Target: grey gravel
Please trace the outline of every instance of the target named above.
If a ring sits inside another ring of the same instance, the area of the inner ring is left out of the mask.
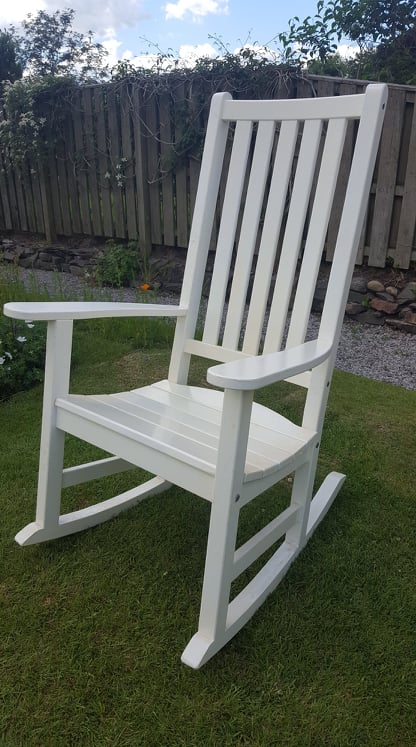
[[[345,318],[336,361],[336,368],[358,375],[400,386],[410,390],[416,390],[416,336],[390,329],[386,326],[373,326]],[[83,279],[67,274],[55,274],[47,271],[35,270],[27,270],[20,268],[20,277],[27,284],[31,283],[35,274],[37,283],[53,292],[61,291],[65,296],[76,300],[84,297],[85,292],[93,292]],[[107,300],[137,301],[137,292],[133,289],[114,290],[106,289],[99,292]],[[156,296],[159,303],[176,303],[177,297],[161,292]],[[312,317],[307,337],[313,336],[319,326],[319,315]]]

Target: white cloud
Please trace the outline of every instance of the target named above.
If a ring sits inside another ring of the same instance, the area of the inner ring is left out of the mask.
[[[224,14],[228,13],[228,0],[177,0],[177,2],[169,2],[164,5],[165,13],[166,20],[175,19],[182,20],[186,15],[190,14],[193,20],[200,20],[202,17],[213,14]]]
[[[190,66],[193,66],[197,60],[203,57],[213,58],[217,56],[217,52],[211,44],[205,43],[206,44],[192,45],[181,45],[179,49],[179,60]]]
[[[29,13],[36,14],[40,9],[52,14],[57,10],[62,10],[69,7],[75,11],[74,28],[78,31],[85,33],[91,30],[97,35],[111,37],[118,28],[133,27],[139,20],[149,17],[144,10],[144,0],[92,0],[46,0],[15,0],[11,4],[2,0],[0,10],[0,28],[6,25],[20,23]]]
[[[46,9],[46,2],[43,0],[14,0],[14,2],[2,2],[0,6],[0,29],[11,24],[16,25],[20,23],[29,13],[37,13],[39,10]]]
[[[182,45],[179,50],[178,56],[174,58],[167,57],[162,59],[159,55],[152,53],[134,55],[130,50],[126,50],[122,55],[122,61],[128,61],[132,66],[140,68],[151,69],[157,66],[159,69],[166,70],[189,68],[194,66],[197,60],[203,57],[215,57],[217,53],[214,47],[208,43],[197,45]]]
[[[107,52],[106,63],[110,68],[116,65],[119,59],[118,50],[121,45],[121,42],[114,38],[104,40],[102,43],[103,47],[105,48]]]

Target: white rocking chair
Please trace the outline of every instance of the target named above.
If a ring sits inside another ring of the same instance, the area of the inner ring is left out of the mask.
[[[17,543],[26,545],[63,536],[96,525],[173,483],[212,503],[198,631],[184,650],[181,661],[198,669],[237,633],[280,581],[332,503],[346,476],[332,471],[312,498],[314,478],[327,399],[350,281],[363,224],[387,97],[386,85],[369,85],[363,95],[293,100],[237,101],[225,92],[213,95],[179,307],[128,303],[8,303],[4,314],[22,320],[48,320],[44,403],[36,520],[17,533]],[[73,319],[146,315],[177,318],[168,379],[121,394],[86,396],[68,393]],[[138,465],[156,476],[132,490],[89,508],[60,515],[61,488],[116,473]],[[291,505],[237,549],[236,542],[240,508],[294,472]],[[304,342],[336,188],[340,221],[325,301],[316,339]],[[283,379],[308,388],[301,427],[252,400],[257,389]],[[114,455],[99,461],[63,469],[64,433],[69,433]],[[206,266],[215,220],[219,235],[202,339],[194,339]],[[187,381],[191,355],[219,362],[207,370],[207,381],[224,391],[188,386]],[[252,580],[230,601],[231,582],[280,539],[280,545]],[[353,159],[342,160],[342,179],[338,178],[349,120],[359,123],[348,136]]]

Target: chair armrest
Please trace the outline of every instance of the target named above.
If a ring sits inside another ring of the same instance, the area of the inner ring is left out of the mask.
[[[207,372],[207,381],[211,384],[225,389],[254,390],[312,369],[327,359],[331,353],[332,344],[318,340],[313,340],[279,352],[244,358],[211,367]]]
[[[4,314],[9,317],[31,321],[41,320],[50,321],[85,319],[105,317],[176,317],[185,315],[188,309],[178,306],[170,305],[138,303],[101,302],[11,302],[4,305]]]

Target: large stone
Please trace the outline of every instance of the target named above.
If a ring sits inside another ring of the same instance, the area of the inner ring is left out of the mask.
[[[370,280],[367,284],[367,289],[375,293],[382,292],[385,290],[383,283],[377,280]]]
[[[387,286],[385,290],[388,293],[395,298],[397,297],[399,292],[397,287],[391,286]]]
[[[416,283],[413,282],[409,283],[402,289],[397,297],[397,302],[402,303],[412,302],[416,301]]]
[[[375,295],[379,298],[383,300],[391,302],[395,302],[395,297],[386,291],[384,292],[379,292]]]
[[[374,325],[383,325],[386,317],[382,313],[368,309],[364,313],[360,314],[359,319],[360,322],[369,324]]]
[[[35,265],[37,254],[23,258],[20,259],[19,263],[20,267],[33,269]]]
[[[406,320],[398,319],[394,318],[392,319],[386,319],[386,322],[389,326],[404,332],[412,334],[416,334],[416,323],[413,323]]]
[[[369,298],[368,294],[365,293],[367,292],[362,293],[354,290],[350,290],[349,293],[348,298],[348,302],[355,303],[362,303],[364,300]]]
[[[373,298],[370,302],[370,306],[373,310],[387,314],[391,315],[396,313],[399,307],[399,304],[395,302],[389,300],[385,300],[381,298]]]
[[[416,313],[409,307],[405,307],[407,308],[402,309],[399,314],[399,318],[412,323],[416,323]]]
[[[367,285],[366,280],[362,277],[357,277],[352,279],[350,287],[350,290],[361,294],[365,294],[367,290]]]
[[[366,310],[362,303],[349,302],[346,306],[345,311],[346,314],[350,316],[356,316],[365,312]]]

